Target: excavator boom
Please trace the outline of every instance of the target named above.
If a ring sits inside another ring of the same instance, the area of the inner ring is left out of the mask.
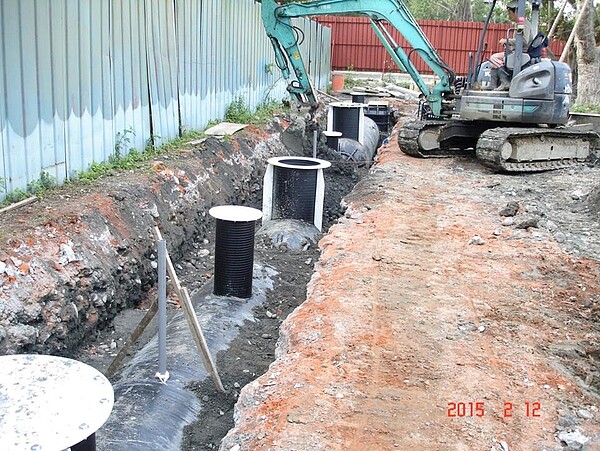
[[[395,63],[409,74],[429,104],[434,115],[445,115],[443,103],[445,96],[453,92],[452,85],[455,74],[443,61],[403,2],[399,0],[319,0],[302,3],[291,3],[279,6],[274,0],[262,0],[262,18],[266,32],[270,39],[275,52],[276,62],[284,77],[288,81],[291,75],[290,64],[296,79],[288,83],[288,91],[304,104],[313,104],[317,102],[315,91],[310,81],[299,50],[299,31],[292,25],[291,18],[325,15],[360,16],[369,18],[373,30]],[[438,77],[440,81],[430,90],[409,57],[413,52],[417,53]],[[384,21],[388,23],[399,32],[414,49],[407,55],[386,28]]]

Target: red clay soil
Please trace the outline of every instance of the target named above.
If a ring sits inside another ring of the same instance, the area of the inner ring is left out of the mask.
[[[506,175],[491,174],[474,161],[457,162],[451,159],[420,160],[406,156],[392,145],[380,151],[377,163],[348,199],[348,213],[320,243],[322,254],[308,289],[308,300],[283,322],[276,360],[266,374],[244,388],[237,405],[236,426],[222,442],[221,450],[508,450],[565,449],[565,438],[577,437],[569,449],[600,449],[597,381],[598,305],[600,267],[596,261],[564,252],[551,234],[539,229],[504,228],[499,213],[506,200],[485,198],[480,190],[501,183]]]

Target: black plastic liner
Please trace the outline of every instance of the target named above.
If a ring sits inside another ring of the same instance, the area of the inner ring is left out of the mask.
[[[97,433],[97,449],[101,451],[143,451],[180,450],[184,427],[195,420],[203,406],[196,395],[185,388],[189,383],[203,380],[209,376],[204,367],[183,313],[179,310],[167,324],[167,370],[170,376],[166,383],[160,382],[156,375],[158,368],[158,339],[155,335],[112,380],[115,393],[115,405],[107,422]],[[227,349],[245,320],[254,321],[252,309],[265,302],[267,291],[273,289],[273,278],[277,273],[274,269],[257,263],[254,267],[253,296],[248,299],[216,296],[212,294],[213,283],[209,283],[193,296],[194,306],[214,361],[218,351]]]

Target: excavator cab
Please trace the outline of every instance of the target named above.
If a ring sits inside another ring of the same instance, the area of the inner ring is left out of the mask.
[[[542,33],[539,31],[529,45],[526,51],[521,54],[521,69],[524,69],[534,64],[540,63],[542,61],[543,49],[548,46],[548,38]],[[505,80],[509,85],[514,73],[516,56],[514,52],[508,51],[508,46],[505,45],[505,60],[504,65],[499,72],[501,75],[505,75]],[[493,82],[491,88],[496,88],[493,86]]]

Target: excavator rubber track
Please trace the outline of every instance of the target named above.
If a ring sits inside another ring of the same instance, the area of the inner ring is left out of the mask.
[[[592,148],[596,146],[598,135],[593,132],[568,127],[562,128],[540,128],[501,127],[485,130],[478,139],[476,151],[477,158],[485,165],[501,172],[532,172],[552,170],[570,167],[585,162],[589,155]]]
[[[427,158],[439,158],[448,157],[453,155],[439,148],[440,147],[428,151],[420,147],[420,136],[423,131],[427,129],[436,130],[446,125],[447,121],[438,121],[430,120],[426,121],[416,120],[408,120],[401,124],[398,133],[398,145],[403,152],[414,157]]]

